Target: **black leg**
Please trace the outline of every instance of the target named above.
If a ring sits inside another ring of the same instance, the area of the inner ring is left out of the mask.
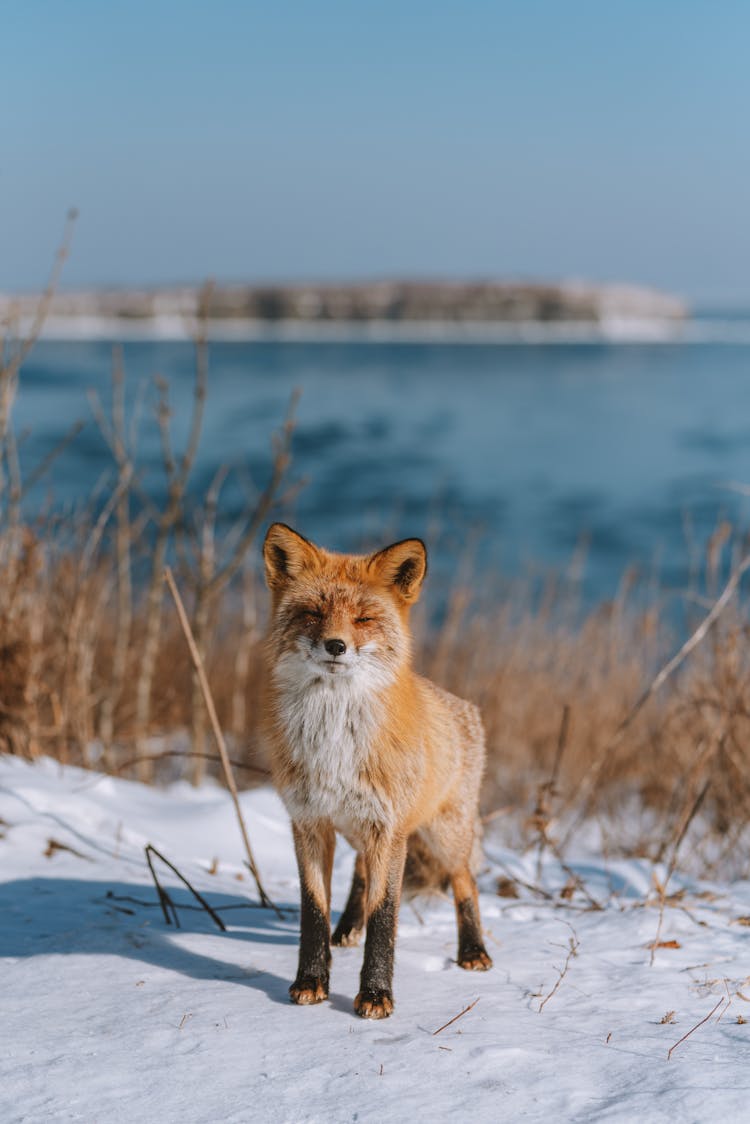
[[[458,952],[457,961],[460,967],[469,970],[488,970],[492,965],[492,961],[484,946],[476,885],[472,875],[467,868],[453,876],[452,880],[454,893],[458,932]]]
[[[329,972],[331,960],[329,910],[331,870],[335,840],[332,829],[324,828],[316,831],[309,828],[302,829],[293,827],[301,884],[301,909],[299,959],[296,979],[289,989],[291,1000],[298,1004],[315,1004],[327,998],[329,986]]]
[[[333,934],[332,943],[337,946],[352,946],[358,944],[365,924],[365,902],[366,884],[364,856],[359,852],[356,857],[350,893],[344,910]]]
[[[363,966],[360,979],[360,990],[355,1000],[355,1011],[364,1018],[385,1018],[392,1013],[394,1004],[392,986],[398,913],[406,852],[405,843],[400,842],[387,848],[383,847],[368,863],[368,904],[367,931]]]

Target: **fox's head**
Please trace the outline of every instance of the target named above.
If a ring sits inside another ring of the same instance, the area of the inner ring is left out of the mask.
[[[268,650],[275,678],[300,685],[317,680],[342,680],[359,682],[362,686],[385,686],[410,659],[409,609],[418,599],[427,566],[426,549],[421,539],[406,539],[368,556],[342,555],[323,550],[285,525],[277,522],[268,530],[263,549],[267,584],[272,592],[272,619]]]

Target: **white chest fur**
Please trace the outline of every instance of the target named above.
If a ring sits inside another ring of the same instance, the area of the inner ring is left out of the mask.
[[[376,791],[369,777],[367,766],[374,732],[379,724],[381,704],[372,691],[356,680],[339,677],[285,685],[281,695],[280,715],[286,742],[300,779],[281,794],[292,817],[297,821],[327,819],[356,846],[364,828],[377,825],[386,828],[391,817],[381,794]]]

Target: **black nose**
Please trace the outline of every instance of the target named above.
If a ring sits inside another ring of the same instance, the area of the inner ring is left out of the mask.
[[[326,650],[331,656],[336,657],[343,654],[346,650],[346,644],[340,639],[329,639],[324,642],[324,646]]]

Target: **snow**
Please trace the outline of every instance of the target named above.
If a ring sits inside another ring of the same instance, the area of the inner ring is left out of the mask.
[[[353,1012],[362,949],[334,949],[331,999],[316,1007],[295,1008],[286,995],[297,964],[297,881],[288,820],[275,794],[264,788],[241,796],[249,833],[268,892],[285,911],[283,919],[255,904],[254,884],[243,874],[241,842],[228,795],[216,785],[155,789],[41,761],[0,758],[0,1120],[109,1122],[386,1121],[672,1121],[747,1120],[750,1113],[750,1020],[750,992],[747,919],[750,914],[750,883],[709,885],[672,879],[668,892],[685,891],[666,908],[660,939],[680,946],[659,948],[650,966],[659,910],[643,903],[652,885],[652,868],[641,859],[607,863],[594,852],[575,855],[572,865],[602,909],[593,911],[582,894],[559,897],[568,877],[547,854],[540,879],[551,899],[520,886],[518,899],[497,896],[498,876],[536,885],[536,854],[521,855],[487,841],[488,863],[481,880],[483,921],[496,968],[487,974],[464,973],[454,964],[455,924],[450,901],[418,899],[401,907],[395,983],[396,1011],[388,1021],[360,1021]],[[164,853],[222,915],[229,929],[221,933],[166,867],[158,872],[178,906],[181,929],[166,926],[143,855],[148,841]],[[353,856],[341,842],[334,871],[334,912],[343,906]],[[668,1050],[718,1004],[716,1011],[667,1057]],[[439,1034],[435,1032],[476,1000],[474,1006]]]

